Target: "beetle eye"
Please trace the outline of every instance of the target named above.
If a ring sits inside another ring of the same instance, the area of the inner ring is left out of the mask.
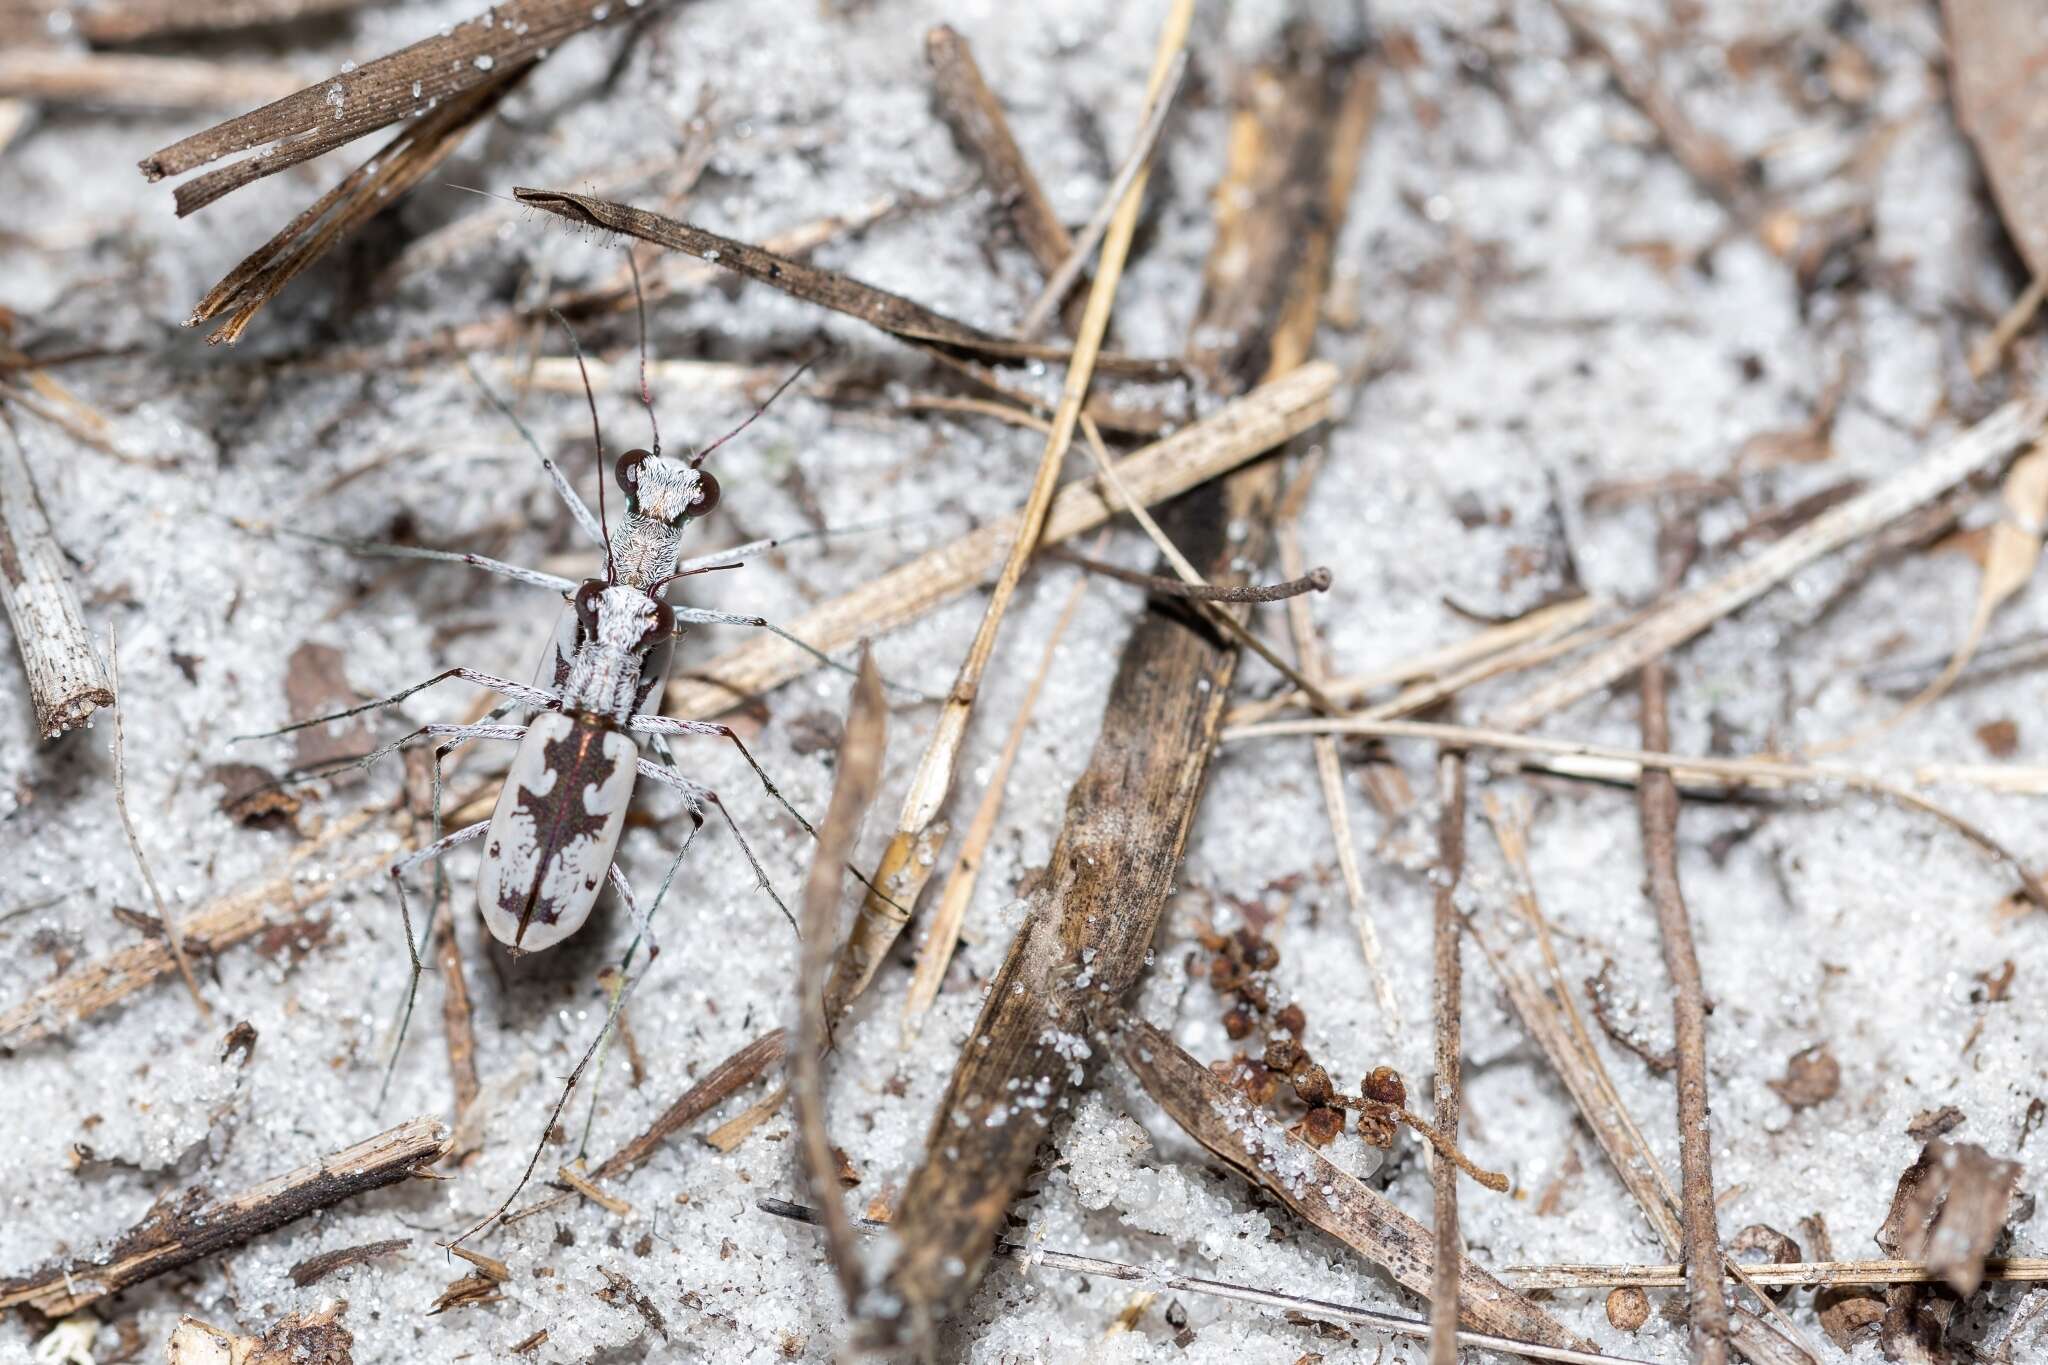
[[[629,499],[629,504],[637,498],[642,463],[654,457],[646,449],[632,449],[621,455],[615,467],[615,475],[617,482]]]
[[[642,640],[643,645],[652,645],[674,634],[675,628],[673,613],[667,604],[657,600],[654,603],[655,610],[653,618],[643,635]]]
[[[578,588],[574,600],[575,609],[580,619],[588,626],[594,626],[597,618],[599,602],[604,590],[604,584],[597,580],[588,580]]]
[[[709,472],[700,470],[698,474],[698,487],[697,496],[685,515],[694,518],[706,516],[718,506],[722,494],[718,480]]]

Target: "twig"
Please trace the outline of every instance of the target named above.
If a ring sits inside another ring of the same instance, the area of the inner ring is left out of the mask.
[[[127,843],[153,903],[175,965],[203,1019],[212,1018],[212,1009],[201,991],[184,948],[182,932],[164,899],[143,850],[126,800],[124,707],[115,706],[112,748],[114,800]],[[119,693],[118,642],[111,623],[109,630],[110,685]]]
[[[0,456],[0,588],[4,588],[8,613],[27,677],[39,732],[48,741],[86,722],[96,709],[115,705],[115,693],[84,624],[66,558],[57,543],[31,477],[17,429],[0,404],[0,425],[7,427],[12,453]]]
[[[1333,365],[1315,361],[1244,396],[1204,419],[1123,459],[1117,469],[1135,497],[1149,504],[1168,499],[1230,470],[1325,419],[1337,372]],[[991,521],[787,623],[792,634],[829,653],[905,623],[976,585],[996,570],[1022,523],[1022,510]],[[815,658],[778,638],[759,637],[669,685],[666,714],[692,718],[709,717],[816,667]],[[1092,478],[1060,489],[1046,518],[1040,545],[1062,542],[1104,524],[1119,508]]]
[[[276,922],[267,912],[274,908],[286,915],[299,915],[345,888],[385,871],[390,856],[383,853],[334,869],[331,874],[309,879],[299,874],[302,863],[325,856],[372,820],[370,812],[358,812],[340,819],[285,857],[264,881],[214,901],[183,920],[179,932],[196,950],[210,955],[251,937]],[[18,1004],[0,1012],[0,1046],[18,1047],[58,1034],[72,1022],[86,1018],[135,993],[176,968],[167,941],[154,937],[73,969],[40,988]]]
[[[280,25],[312,17],[337,14],[364,7],[373,0],[213,0],[201,6],[185,0],[100,0],[77,10],[73,18],[79,34],[94,45],[115,45],[174,35]]]
[[[925,346],[951,348],[1004,360],[1035,360],[1068,364],[1070,374],[1079,367],[1080,350],[1006,338],[948,317],[907,298],[854,279],[644,209],[566,191],[515,186],[514,194],[522,203],[578,223],[646,241],[696,257],[819,306],[849,315],[900,339]],[[1154,381],[1178,378],[1182,370],[1178,362],[1102,353],[1090,359],[1103,373]]]
[[[1058,618],[1048,634],[1039,665],[1012,722],[1011,729],[931,915],[924,942],[920,946],[903,1010],[903,1035],[906,1048],[914,1036],[915,1029],[935,999],[955,949],[988,844],[1001,811],[1008,778],[1029,727],[1030,721],[1062,640],[1087,590],[1087,576],[1077,576]]]
[[[1679,885],[1676,844],[1678,791],[1669,771],[1645,769],[1638,786],[1649,895],[1655,910],[1673,989],[1681,1182],[1681,1215],[1694,1360],[1697,1365],[1720,1365],[1728,1358],[1728,1308],[1721,1281],[1721,1252],[1711,1168],[1712,1135],[1709,1116],[1704,993],[1688,910]],[[1661,657],[1643,666],[1641,730],[1645,748],[1654,751],[1669,749],[1665,670]]]
[[[286,97],[174,143],[138,163],[149,181],[182,174],[236,153],[252,153],[177,188],[177,213],[182,217],[247,184],[289,168],[399,120],[445,107],[470,91],[499,82],[506,71],[536,61],[582,30],[640,14],[641,6],[592,4],[586,0],[501,0],[490,11],[402,49],[309,86]]]
[[[950,1138],[931,1143],[898,1203],[901,1249],[884,1287],[904,1304],[895,1342],[913,1344],[964,1302],[1042,1143],[1041,1119],[1086,1080],[1095,1058],[1091,1024],[1130,988],[1143,970],[1184,848],[1239,652],[1178,610],[1156,603],[1147,609],[1124,646],[1089,764],[1075,781],[1047,868],[959,1057],[932,1130]],[[1330,239],[1338,230],[1362,148],[1342,134],[1356,124],[1336,117],[1363,67],[1351,54],[1327,54],[1305,26],[1291,52],[1261,69],[1264,85],[1235,112],[1225,184],[1215,202],[1251,208],[1221,220],[1197,314],[1197,336],[1232,339],[1228,355],[1198,349],[1192,358],[1220,393],[1238,392],[1301,364],[1318,318],[1314,308],[1287,308],[1281,301],[1322,298]],[[1263,553],[1279,473],[1262,466],[1202,490],[1173,509],[1173,535],[1209,578],[1238,579]],[[1015,1113],[1009,1097],[1029,1086],[1034,1106]]]
[[[1089,573],[1145,588],[1155,595],[1220,603],[1266,603],[1302,597],[1310,593],[1327,591],[1332,579],[1329,569],[1320,567],[1305,574],[1297,573],[1286,581],[1263,585],[1212,585],[1139,572],[1061,547],[1051,547],[1043,552],[1045,557],[1077,565]]]
[[[1456,903],[1465,861],[1466,786],[1464,753],[1445,749],[1438,758],[1438,852],[1434,874],[1434,1082],[1436,1126],[1449,1144],[1456,1144],[1461,1106],[1462,970],[1460,951],[1463,917]],[[1432,1365],[1456,1365],[1459,1292],[1464,1259],[1458,1230],[1457,1167],[1450,1161],[1434,1163],[1434,1242],[1430,1353]]]
[[[1489,715],[1487,724],[1503,730],[1522,730],[1577,700],[1624,677],[1728,615],[1815,560],[1897,520],[2004,457],[2039,433],[2048,415],[2048,398],[2016,399],[1883,482],[1832,509],[1713,580],[1679,596],[1655,610],[1594,656]]]
[[[177,1199],[164,1199],[103,1255],[86,1257],[0,1282],[0,1310],[27,1305],[52,1318],[62,1317],[108,1296],[250,1240],[313,1213],[411,1176],[436,1162],[445,1150],[449,1130],[437,1119],[424,1116],[225,1198],[208,1201],[203,1188],[193,1188]]]
[[[1352,918],[1389,1040],[1398,1040],[1402,1031],[1399,1007],[1385,969],[1381,945],[1360,869],[1336,739],[1321,735],[1312,741],[1316,768]],[[1300,576],[1305,563],[1298,532],[1298,515],[1321,465],[1320,458],[1311,455],[1284,496],[1274,522],[1283,573]],[[1327,665],[1307,598],[1290,598],[1286,611],[1300,669],[1321,685]]]
[[[1427,1320],[1277,1291],[1163,1271],[1157,1264],[1149,1267],[1003,1240],[994,1245],[994,1255],[1013,1260],[1026,1270],[1041,1266],[1083,1274],[1093,1278],[1155,1286],[1160,1289],[1201,1294],[1246,1303],[1283,1313],[1346,1324],[1408,1337],[1426,1337],[1431,1329]],[[1621,1357],[1561,1348],[1485,1333],[1459,1330],[1459,1345],[1519,1355],[1532,1360],[1563,1362],[1567,1365],[1648,1365]],[[815,1226],[819,1217],[814,1209],[775,1198],[757,1199],[756,1208],[769,1215]],[[889,1224],[863,1218],[854,1225],[865,1234],[885,1230]]]
[[[0,97],[17,97],[55,104],[73,104],[150,111],[177,111],[270,102],[302,87],[304,78],[289,68],[250,62],[226,63],[212,60],[152,55],[89,53],[65,48],[30,48],[0,51]]]
[[[322,1252],[293,1264],[288,1273],[294,1284],[301,1288],[308,1287],[344,1268],[392,1254],[410,1247],[410,1238],[397,1238]]]
[[[823,1065],[831,1031],[824,992],[837,941],[845,872],[862,820],[876,793],[886,747],[887,709],[880,677],[869,651],[864,649],[837,756],[833,789],[826,817],[820,828],[802,903],[802,946],[796,996],[797,1029],[791,1069],[802,1168],[812,1199],[820,1206],[829,1259],[837,1276],[848,1315],[859,1318],[867,1275],[854,1250],[851,1226],[840,1198],[836,1163],[826,1123]]]
[[[1019,238],[1042,272],[1049,274],[1072,252],[1072,239],[1022,155],[999,102],[986,83],[966,39],[951,27],[942,25],[929,30],[925,43],[939,111],[958,141],[976,159],[995,198],[1007,210]],[[1078,332],[1084,300],[1070,295],[1063,312],[1068,333]]]
[[[2012,343],[2034,319],[2048,293],[2048,273],[2034,277],[1990,332],[1973,346],[1968,356],[1968,369],[1973,380],[1980,381],[1997,366]]]
[[[348,175],[240,263],[196,305],[188,326],[231,314],[209,337],[210,344],[235,343],[259,310],[297,276],[351,232],[388,207],[450,156],[466,133],[489,113],[538,63],[530,62],[508,68],[496,77],[414,121],[376,155]]]
[[[1762,1263],[1744,1266],[1747,1278],[1764,1287],[1810,1287],[1942,1283],[1942,1273],[1921,1261],[1900,1259],[1863,1261]],[[1508,1266],[1502,1274],[1522,1290],[1552,1290],[1632,1285],[1645,1288],[1677,1288],[1685,1286],[1685,1267],[1679,1264],[1639,1265],[1556,1264]],[[1992,1258],[1984,1262],[1985,1281],[2033,1283],[2048,1281],[2048,1258]]]
[[[1308,676],[1253,632],[1238,615],[1221,609],[1203,595],[1211,587],[1140,502],[1123,484],[1094,423],[1084,415],[1081,419],[1087,449],[1096,466],[1098,477],[1115,493],[1122,509],[1131,515],[1189,591],[1198,614],[1223,633],[1261,657],[1296,686],[1314,708],[1326,714],[1338,714],[1341,710]]]
[[[1538,608],[1513,621],[1485,628],[1471,636],[1357,675],[1323,681],[1325,693],[1343,706],[1355,703],[1375,689],[1424,678],[1449,676],[1465,667],[1517,647],[1572,634],[1585,624],[1603,605],[1598,598],[1581,597]],[[1295,691],[1234,706],[1226,715],[1226,725],[1239,726],[1265,720],[1281,711],[1309,706],[1307,695]]]
[[[1187,57],[1184,51],[1176,57],[1163,86],[1149,93],[1145,119],[1130,151],[1096,210],[1063,259],[1051,272],[1038,298],[1030,305],[1016,332],[1023,339],[1032,340],[1041,335],[1052,315],[1081,275],[1133,183],[1146,172],[1187,69]]]
[[[624,1200],[598,1187],[591,1178],[579,1171],[572,1164],[558,1167],[557,1179],[577,1194],[605,1209],[617,1217],[628,1217],[632,1212],[632,1206]],[[453,1251],[460,1253],[463,1248],[451,1247]]]
[[[1163,1031],[1131,1018],[1116,1041],[1119,1054],[1147,1091],[1191,1137],[1311,1224],[1381,1267],[1406,1289],[1433,1300],[1432,1324],[1441,1305],[1430,1231],[1374,1190],[1333,1163],[1222,1082]],[[1464,1258],[1457,1257],[1454,1282],[1462,1320],[1480,1330],[1569,1350],[1585,1350],[1588,1346],[1544,1311]]]
[[[1519,734],[1499,729],[1352,716],[1271,722],[1224,729],[1221,741],[1323,734],[1351,734],[1380,738],[1407,738],[1552,757],[1539,766],[1567,776],[1632,783],[1648,768],[1668,772],[1680,786],[1718,791],[1769,790],[1808,784],[1837,786],[1876,795],[1939,818],[2011,868],[2029,900],[2048,910],[2048,890],[2017,856],[1980,827],[1908,789],[1900,780],[1833,765],[1799,764],[1764,758],[1726,759],[1687,756]],[[1912,774],[1911,781],[1970,780],[1977,785],[1999,789],[1982,771],[1950,765],[1933,767]]]
[[[598,1165],[589,1175],[592,1180],[614,1179],[635,1170],[666,1143],[667,1139],[782,1062],[786,1051],[786,1032],[778,1028],[758,1037],[721,1062],[682,1095],[644,1131]],[[572,1196],[559,1193],[507,1215],[502,1222],[510,1224],[560,1206]]]

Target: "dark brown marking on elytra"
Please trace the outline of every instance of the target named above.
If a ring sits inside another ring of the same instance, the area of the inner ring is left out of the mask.
[[[531,814],[539,853],[530,884],[522,888],[508,884],[500,890],[500,907],[517,918],[514,946],[519,945],[530,922],[555,923],[564,908],[542,893],[548,873],[563,848],[575,839],[600,835],[608,816],[586,810],[585,793],[594,787],[601,788],[616,771],[616,760],[605,752],[605,738],[613,729],[607,721],[586,715],[573,715],[574,727],[567,735],[544,743],[543,753],[546,769],[557,777],[545,796],[522,786],[515,795],[519,805]]]

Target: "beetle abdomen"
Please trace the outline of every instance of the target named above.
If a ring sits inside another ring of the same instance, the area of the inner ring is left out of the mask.
[[[478,882],[479,910],[495,938],[521,951],[544,950],[570,935],[586,920],[611,864],[636,778],[637,747],[628,736],[594,717],[547,712],[536,717],[521,742],[490,822]]]

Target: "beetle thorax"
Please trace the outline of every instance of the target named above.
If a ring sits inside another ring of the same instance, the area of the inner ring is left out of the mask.
[[[655,516],[629,512],[613,530],[612,553],[616,576],[620,583],[646,591],[672,574],[680,558],[680,529]]]
[[[604,715],[623,721],[632,714],[643,654],[653,642],[658,612],[657,603],[641,589],[613,585],[598,596],[594,622],[583,623],[562,689],[564,710]]]

